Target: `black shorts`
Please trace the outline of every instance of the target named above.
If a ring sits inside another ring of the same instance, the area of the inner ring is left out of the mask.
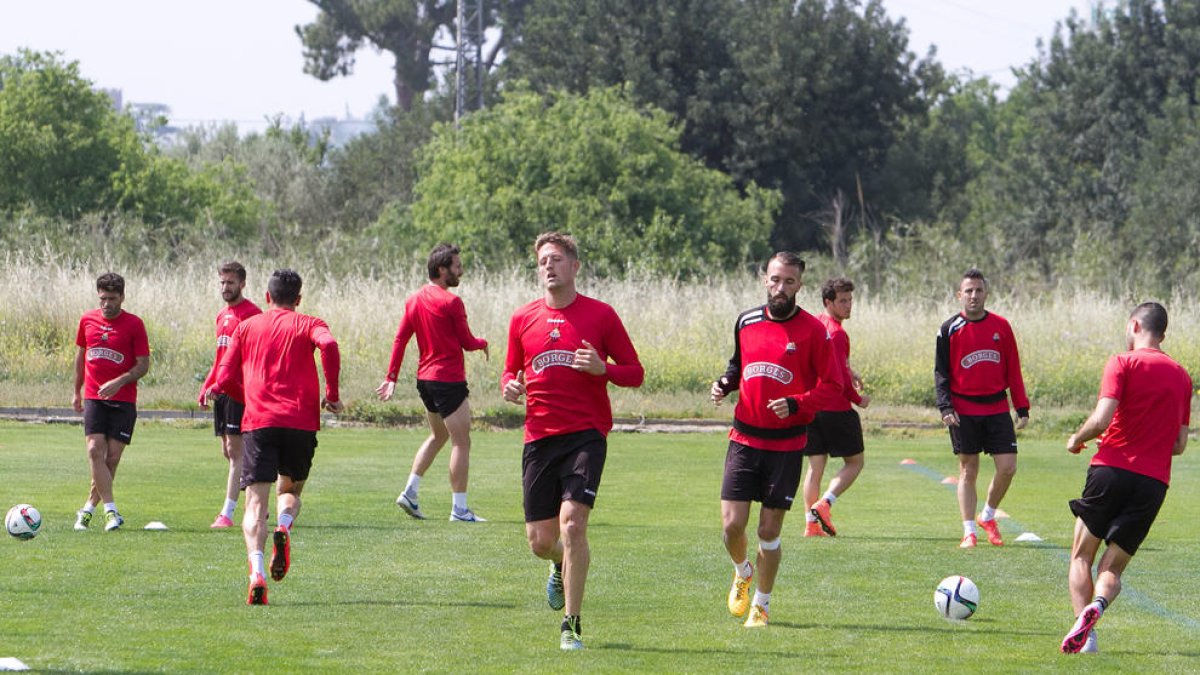
[[[244,489],[255,483],[276,481],[279,475],[286,476],[297,482],[308,479],[317,443],[317,432],[285,428],[261,428],[244,433],[244,460],[240,486]]]
[[[848,457],[860,454],[864,451],[863,431],[859,415],[856,410],[832,411],[818,412],[813,421],[807,427],[807,444],[804,450],[805,456],[818,455],[828,455],[832,457]]]
[[[975,416],[971,415],[959,415],[960,425],[948,427],[954,454],[978,454],[982,452],[993,455],[1018,453],[1014,426],[1011,416],[1006,412],[992,415]]]
[[[455,382],[451,383],[425,380],[417,380],[417,391],[427,411],[438,414],[444,419],[459,409],[464,401],[468,398],[469,392],[467,382]]]
[[[1103,466],[1090,466],[1081,498],[1068,501],[1073,514],[1081,519],[1091,534],[1109,543],[1114,543],[1130,555],[1134,554],[1147,535],[1165,498],[1168,486],[1159,480],[1119,468]]]
[[[131,443],[133,433],[137,417],[136,406],[133,402],[84,399],[84,429],[85,435],[102,434],[106,437],[116,440],[127,445]]]
[[[524,445],[522,462],[525,522],[539,521],[558,517],[562,501],[572,500],[593,508],[605,463],[607,444],[605,436],[595,429],[581,431],[541,438]]]
[[[220,394],[214,399],[213,408],[214,431],[216,436],[240,436],[242,420],[245,409],[244,404],[224,394]]]
[[[758,501],[768,508],[790,510],[800,483],[804,452],[800,451],[774,451],[762,450],[729,441],[721,490],[721,500],[743,502]]]

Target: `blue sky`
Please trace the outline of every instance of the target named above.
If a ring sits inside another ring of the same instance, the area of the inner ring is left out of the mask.
[[[0,0],[0,53],[13,53],[18,47],[63,51],[67,58],[80,61],[84,75],[101,87],[122,89],[125,102],[164,103],[172,108],[172,122],[181,125],[229,119],[252,127],[274,113],[296,118],[366,116],[382,96],[391,96],[390,60],[368,48],[360,52],[355,75],[325,83],[304,74],[300,43],[292,27],[313,20],[317,9],[305,0],[206,0],[200,3],[171,0]],[[990,77],[1005,86],[1011,85],[1010,67],[1025,64],[1036,55],[1036,40],[1050,37],[1055,23],[1075,8],[1085,16],[1091,12],[1092,0],[883,0],[889,16],[905,18],[910,32],[910,49],[922,56],[931,44],[937,44],[939,60],[951,70],[967,69]]]

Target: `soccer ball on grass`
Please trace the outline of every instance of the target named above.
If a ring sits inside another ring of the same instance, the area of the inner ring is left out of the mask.
[[[36,536],[40,528],[42,520],[40,513],[36,508],[28,504],[18,504],[10,509],[7,513],[5,521],[7,531],[11,536],[23,540],[31,539]]]
[[[945,618],[953,620],[965,620],[974,614],[977,609],[980,598],[978,587],[969,579],[958,574],[944,579],[938,584],[934,594],[934,602],[939,614]]]

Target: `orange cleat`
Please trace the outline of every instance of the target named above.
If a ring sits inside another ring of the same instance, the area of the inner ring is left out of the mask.
[[[265,579],[260,575],[254,575],[249,585],[247,605],[268,605],[267,586]]]
[[[804,537],[825,537],[827,536],[817,521],[806,522]]]
[[[977,524],[983,529],[987,536],[988,542],[994,546],[1003,546],[1003,542],[995,519],[986,521],[976,520]]]
[[[269,568],[272,579],[278,581],[284,579],[290,567],[290,534],[287,528],[278,525],[273,534],[273,550]]]
[[[818,523],[825,533],[830,536],[836,536],[837,533],[831,519],[831,506],[826,499],[821,499],[816,502],[810,510],[810,513],[817,518]]]

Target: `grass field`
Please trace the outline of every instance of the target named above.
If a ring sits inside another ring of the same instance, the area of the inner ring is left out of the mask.
[[[955,468],[942,434],[877,435],[868,439],[868,469],[833,511],[841,533],[836,539],[803,539],[800,512],[792,514],[783,534],[784,566],[772,600],[770,628],[749,632],[723,608],[731,568],[720,542],[718,491],[725,443],[722,434],[615,434],[590,533],[594,558],[584,608],[584,653],[561,653],[557,647],[559,615],[544,605],[545,566],[527,551],[522,525],[517,432],[476,432],[472,463],[471,504],[492,522],[472,525],[446,523],[450,502],[442,457],[423,482],[422,504],[431,520],[411,521],[393,505],[421,434],[416,430],[330,429],[322,432],[314,471],[293,536],[293,567],[285,581],[271,584],[269,607],[246,607],[245,553],[239,532],[208,530],[222,495],[224,465],[210,430],[142,423],[117,475],[117,498],[128,524],[117,533],[72,531],[73,515],[86,494],[87,472],[79,427],[0,422],[0,505],[30,501],[45,515],[42,534],[30,542],[0,541],[0,657],[15,656],[37,670],[69,672],[397,672],[402,671],[519,672],[1004,672],[1097,669],[1112,672],[1200,671],[1200,596],[1195,593],[1195,561],[1200,558],[1194,515],[1200,507],[1200,466],[1194,449],[1176,461],[1174,483],[1158,522],[1126,576],[1126,590],[1099,624],[1101,655],[1060,656],[1056,647],[1072,619],[1065,586],[1066,553],[1072,522],[1064,503],[1081,489],[1086,461],[1062,452],[1060,440],[1025,441],[1002,527],[1009,545],[961,552],[953,492],[938,481]],[[960,625],[941,620],[931,606],[934,585],[949,574],[964,574],[978,583],[983,597],[978,615]],[[1036,545],[1012,541],[1025,530],[1045,538]],[[167,523],[167,533],[141,530],[151,519]]]

